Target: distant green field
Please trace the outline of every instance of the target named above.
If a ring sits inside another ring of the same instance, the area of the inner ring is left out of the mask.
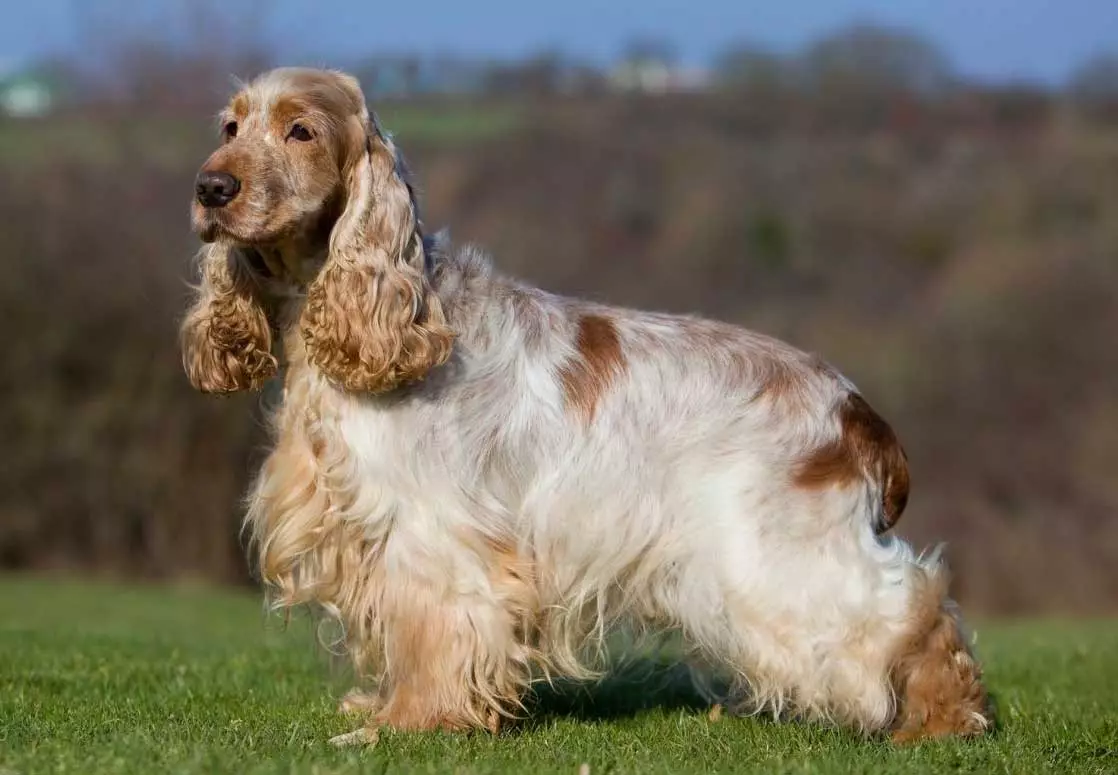
[[[67,116],[30,120],[0,119],[0,166],[40,165],[54,161],[111,165],[144,162],[160,167],[174,168],[184,163],[195,164],[216,139],[210,116],[200,115],[192,118],[138,117],[97,118],[90,116]],[[470,144],[501,136],[521,126],[525,112],[516,104],[493,104],[451,103],[429,104],[389,103],[377,109],[379,120],[400,142],[440,146]]]
[[[375,106],[379,120],[385,127],[403,142],[438,144],[467,144],[502,136],[518,128],[525,120],[525,111],[516,104],[495,104],[474,106],[469,104],[418,105],[396,103],[382,106]]]
[[[609,683],[587,695],[543,698],[536,720],[500,735],[386,734],[371,749],[334,750],[325,740],[353,726],[334,712],[335,697],[347,684],[331,671],[305,620],[283,629],[278,618],[265,618],[259,600],[250,595],[193,588],[160,588],[9,578],[0,580],[0,773],[315,773],[374,772],[575,774],[585,762],[593,773],[747,772],[752,773],[937,772],[1118,773],[1118,621],[1006,623],[979,627],[979,643],[1003,722],[995,736],[972,742],[938,742],[900,749],[885,741],[863,742],[843,732],[799,725],[776,725],[764,719],[710,718],[704,709],[687,703],[680,686]]]

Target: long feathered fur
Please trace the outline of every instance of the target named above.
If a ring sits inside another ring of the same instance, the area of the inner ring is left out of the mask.
[[[881,533],[899,517],[908,493],[907,462],[894,434],[844,377],[819,359],[771,338],[711,320],[622,309],[556,296],[503,276],[481,252],[424,237],[413,193],[393,144],[377,129],[346,75],[284,70],[264,75],[232,103],[241,123],[278,133],[271,115],[292,94],[333,115],[337,152],[316,156],[300,146],[278,144],[276,165],[311,165],[303,177],[333,181],[333,187],[276,194],[246,185],[245,216],[196,211],[201,231],[213,223],[268,259],[257,280],[275,299],[270,319],[282,333],[284,397],[273,416],[273,447],[250,493],[247,522],[262,577],[280,607],[312,603],[342,623],[349,652],[368,685],[344,704],[401,729],[490,727],[518,713],[531,680],[541,675],[595,676],[607,634],[618,628],[681,633],[698,668],[730,677],[735,708],[831,721],[871,733],[895,725],[903,736],[979,733],[990,717],[979,675],[948,598],[942,564]],[[307,201],[285,206],[301,216],[278,242],[244,238],[254,198],[342,201],[325,237],[314,242]],[[191,321],[217,314],[210,288],[201,294]],[[250,330],[261,308],[238,307]],[[207,163],[237,166],[232,150]],[[258,153],[246,140],[236,154]]]

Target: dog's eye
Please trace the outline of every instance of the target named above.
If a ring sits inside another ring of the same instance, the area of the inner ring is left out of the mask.
[[[223,133],[225,137],[231,139],[237,137],[238,125],[236,121],[229,121],[223,128]]]
[[[313,135],[307,128],[300,124],[294,124],[289,133],[288,138],[302,142],[306,142],[313,139]]]

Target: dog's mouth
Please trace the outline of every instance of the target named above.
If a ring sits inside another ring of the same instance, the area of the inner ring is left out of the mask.
[[[330,232],[337,217],[335,203],[329,200],[314,215],[288,223],[256,223],[229,208],[206,208],[195,203],[192,215],[193,232],[205,243],[226,243],[236,248],[243,267],[259,280],[268,282],[270,288],[277,282],[298,287],[306,287],[317,275],[324,260]]]
[[[210,243],[220,240],[227,240],[243,248],[266,248],[281,242],[299,232],[299,224],[247,224],[226,208],[220,209],[213,209],[197,207],[193,219],[194,231],[203,242]]]
[[[212,243],[223,237],[230,238],[240,242],[238,238],[230,229],[226,221],[224,210],[215,210],[196,206],[194,216],[194,230],[202,241],[206,243]]]
[[[196,217],[195,230],[200,239],[207,244],[225,240],[235,244],[248,267],[254,274],[264,279],[278,279],[279,276],[270,263],[266,260],[261,248],[244,238],[228,226],[222,212],[203,211]]]
[[[193,220],[194,230],[203,242],[210,243],[220,240],[227,240],[246,247],[269,242],[269,235],[243,234],[243,224],[238,225],[239,220],[236,214],[227,208],[207,208],[195,205]]]

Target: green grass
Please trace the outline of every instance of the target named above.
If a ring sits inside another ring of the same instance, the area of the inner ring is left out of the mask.
[[[174,170],[184,163],[199,164],[217,144],[211,117],[199,116],[189,119],[124,117],[115,119],[79,116],[30,120],[0,119],[0,168],[37,168],[53,162],[112,166],[134,164],[139,159],[158,168]],[[383,126],[402,143],[454,147],[487,141],[513,132],[525,122],[525,111],[515,103],[496,103],[481,105],[465,102],[448,102],[436,104],[389,103],[378,109],[378,116]]]
[[[939,742],[901,748],[884,741],[865,742],[840,731],[754,719],[725,718],[713,722],[678,684],[609,683],[591,693],[541,698],[538,714],[530,723],[499,735],[384,734],[374,748],[335,751],[325,740],[353,726],[334,712],[335,699],[347,684],[330,666],[304,619],[285,629],[276,617],[265,617],[259,600],[249,595],[195,588],[126,587],[97,583],[11,578],[0,580],[0,773],[323,773],[346,772],[576,773],[583,762],[595,773],[714,772],[800,773],[819,772],[1118,772],[1118,622],[1029,622],[981,626],[979,643],[1003,720],[996,735],[973,742]]]

